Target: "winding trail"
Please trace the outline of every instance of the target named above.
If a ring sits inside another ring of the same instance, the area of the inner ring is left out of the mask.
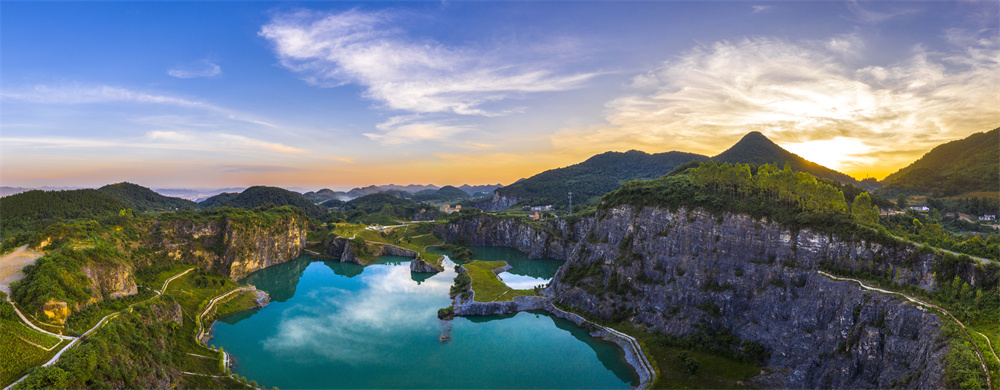
[[[993,389],[992,381],[989,370],[985,362],[983,355],[975,341],[964,324],[946,310],[938,306],[903,293],[882,289],[877,287],[869,286],[859,280],[850,278],[838,277],[830,274],[823,271],[817,270],[818,273],[831,279],[839,281],[849,281],[858,284],[861,288],[890,295],[897,295],[903,297],[912,302],[922,306],[933,308],[942,312],[950,317],[953,321],[959,325],[973,346],[986,376],[988,388]],[[971,330],[987,339],[987,342],[995,359],[997,356],[992,346],[989,342],[989,338],[974,330]]]
[[[71,342],[58,352],[48,361],[41,366],[48,367],[54,365],[64,353],[79,343],[79,341],[94,332],[111,319],[126,311],[131,312],[134,305],[145,303],[160,296],[166,289],[169,283],[195,269],[190,268],[166,280],[160,290],[156,291],[155,295],[144,301],[131,304],[126,309],[106,315],[91,328],[78,337],[65,336],[46,331],[36,326],[32,323],[14,306],[15,311],[22,320],[25,323],[36,330],[52,336],[60,338],[62,340],[71,340]],[[26,374],[16,381],[4,388],[4,390],[9,390],[19,383],[25,380],[29,376]],[[8,296],[7,300],[13,305],[13,303]]]

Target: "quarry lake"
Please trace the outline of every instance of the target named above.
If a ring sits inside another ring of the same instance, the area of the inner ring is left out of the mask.
[[[307,255],[260,271],[248,276],[245,281],[270,294],[273,302],[267,307],[223,317],[213,326],[214,336],[210,343],[228,350],[235,362],[233,371],[266,387],[294,388],[628,388],[637,381],[634,371],[626,362],[619,346],[593,338],[572,323],[541,312],[522,312],[515,315],[457,318],[450,322],[450,342],[441,342],[439,338],[449,325],[437,318],[437,310],[450,304],[448,292],[455,276],[454,263],[446,259],[444,272],[429,274],[410,273],[408,258],[385,256],[367,267],[333,261],[316,261]],[[514,268],[500,276],[518,289],[546,283],[554,274],[561,262],[549,260],[527,260],[524,254],[511,248],[472,248],[478,260],[507,260]]]

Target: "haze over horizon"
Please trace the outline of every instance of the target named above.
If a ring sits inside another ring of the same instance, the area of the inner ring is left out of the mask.
[[[95,187],[124,180],[153,188],[215,188],[266,185],[309,188],[347,188],[377,184],[506,184],[548,169],[575,164],[597,153],[635,149],[653,153],[676,150],[715,156],[752,131],[760,131],[781,146],[809,160],[856,177],[881,178],[905,166],[939,144],[998,127],[1000,117],[1000,2],[846,2],[553,2],[481,3],[475,2],[359,3],[48,3],[4,2],[0,21],[3,62],[0,72],[0,185],[17,187],[64,186]]]

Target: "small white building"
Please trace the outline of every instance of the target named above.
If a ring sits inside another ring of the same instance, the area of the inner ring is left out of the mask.
[[[996,221],[996,215],[994,214],[986,214],[979,217],[980,222],[981,221]]]
[[[930,210],[931,209],[927,206],[910,206],[910,209],[920,212],[929,212]]]

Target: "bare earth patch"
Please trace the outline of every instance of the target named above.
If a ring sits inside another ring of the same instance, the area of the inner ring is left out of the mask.
[[[9,283],[19,280],[23,277],[22,270],[25,266],[33,263],[38,258],[44,255],[45,253],[29,250],[27,245],[23,245],[7,255],[0,256],[0,291],[10,294]]]

